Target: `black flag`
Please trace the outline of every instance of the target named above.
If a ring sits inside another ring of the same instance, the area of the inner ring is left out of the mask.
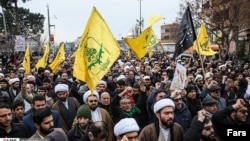
[[[190,10],[189,6],[188,6],[182,18],[180,25],[178,29],[178,33],[176,42],[175,49],[174,58],[176,57],[192,46],[194,41],[196,40],[196,35],[194,27]]]

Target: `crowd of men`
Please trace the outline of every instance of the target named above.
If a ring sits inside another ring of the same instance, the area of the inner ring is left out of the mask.
[[[133,141],[137,140],[142,141],[222,141],[227,139],[227,134],[222,130],[234,126],[244,127],[250,124],[249,110],[250,90],[250,71],[249,60],[240,65],[228,60],[224,62],[218,59],[210,58],[203,60],[188,58],[181,58],[177,60],[170,58],[167,53],[158,53],[150,57],[144,57],[141,61],[135,58],[130,58],[123,54],[120,56],[103,78],[97,85],[94,91],[89,90],[86,83],[79,80],[73,76],[73,58],[68,58],[59,66],[58,70],[55,74],[48,68],[40,68],[36,69],[32,68],[32,74],[24,74],[24,69],[20,60],[14,63],[1,64],[0,83],[0,138],[23,138],[33,140],[92,141]],[[185,85],[183,89],[171,90],[171,84],[173,80],[177,62],[187,68]],[[32,62],[34,67],[35,62]]]

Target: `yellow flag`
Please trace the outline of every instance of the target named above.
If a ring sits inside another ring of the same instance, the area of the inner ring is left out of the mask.
[[[49,49],[50,51],[49,46],[49,42],[48,44],[47,42],[45,51],[41,59],[39,60],[38,61],[36,65],[36,69],[41,68],[45,68],[47,64],[47,62],[49,55]]]
[[[26,48],[25,55],[23,61],[23,66],[25,70],[25,74],[31,74],[30,61],[30,48],[29,43]]]
[[[156,42],[153,30],[152,31],[152,27],[149,27],[143,31],[138,37],[134,38],[124,38],[124,40],[128,45],[134,52],[137,58],[140,59],[142,58],[146,55],[148,47],[152,46],[152,44],[154,44]]]
[[[71,59],[74,58],[75,58],[76,52],[76,50],[70,57]]]
[[[65,44],[63,43],[62,42],[59,48],[55,58],[54,58],[53,62],[51,62],[49,66],[54,74],[57,70],[61,62],[63,62],[65,59]]]
[[[209,42],[207,32],[204,24],[202,22],[201,26],[200,31],[195,42],[194,43],[194,50],[196,50],[198,54],[200,54],[206,56],[210,56],[215,54],[218,52],[213,51],[209,46]]]
[[[128,59],[131,59],[131,53],[130,49],[128,49],[127,54]]]
[[[165,18],[162,16],[155,15],[151,15],[149,19],[149,23],[148,27],[153,25],[155,23]]]
[[[152,58],[153,54],[152,48],[151,47],[148,51],[149,58]]]
[[[153,55],[153,48],[157,43],[158,45],[159,41],[153,30],[152,31],[152,37],[148,47],[147,54],[148,52],[150,59]]]
[[[112,34],[112,33],[109,28],[105,21],[95,7],[93,7],[92,12],[89,19],[82,36],[81,35],[80,43],[75,56],[75,60],[73,74],[74,77],[87,83],[88,88],[92,91],[94,90],[97,84],[103,77],[107,72],[119,56],[120,54],[120,49],[119,45]]]

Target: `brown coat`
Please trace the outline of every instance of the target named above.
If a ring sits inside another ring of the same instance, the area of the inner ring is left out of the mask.
[[[113,120],[112,120],[110,115],[105,109],[101,108],[100,107],[100,111],[102,116],[102,120],[107,123],[109,130],[109,136],[108,141],[113,141],[113,137],[114,135],[113,132],[114,134],[113,130],[114,126]]]
[[[139,135],[139,141],[158,141],[159,132],[158,134],[157,131],[156,127],[159,128],[159,124],[158,126],[155,125],[159,123],[154,124],[156,123],[152,123],[143,128]],[[182,128],[178,123],[174,123],[174,124],[172,128],[173,132],[173,138],[171,135],[171,141],[183,141],[183,139],[184,133]],[[158,129],[158,133],[159,131],[161,129]]]

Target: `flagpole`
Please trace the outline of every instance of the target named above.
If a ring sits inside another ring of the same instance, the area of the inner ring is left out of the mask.
[[[203,62],[203,60],[200,53],[197,54],[199,54],[199,56],[201,65],[204,78],[205,78],[205,72]],[[196,39],[196,43],[198,50],[198,52],[201,52],[200,51],[199,45]],[[206,85],[206,79],[204,79],[205,83]]]
[[[164,53],[165,53],[164,49],[161,43],[159,41],[159,44],[163,52]]]

